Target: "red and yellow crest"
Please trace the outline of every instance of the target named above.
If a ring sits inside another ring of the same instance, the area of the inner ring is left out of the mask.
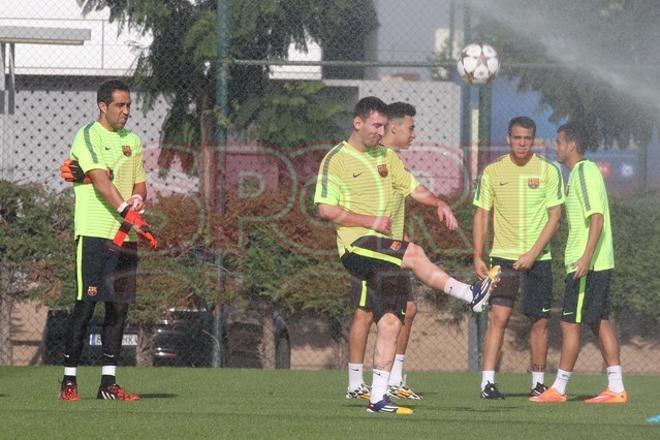
[[[87,295],[90,296],[96,296],[98,292],[96,286],[89,286],[88,288]]]
[[[401,249],[401,244],[403,244],[399,241],[393,241],[390,246],[390,249],[394,251],[397,251]]]
[[[388,173],[387,164],[377,165],[378,172],[381,177],[387,177]]]
[[[538,188],[539,184],[540,183],[538,178],[529,178],[528,181],[528,187],[532,189],[534,189]]]
[[[122,146],[122,151],[124,155],[124,156],[129,157],[132,155],[132,150],[130,146],[129,145],[126,145]]]

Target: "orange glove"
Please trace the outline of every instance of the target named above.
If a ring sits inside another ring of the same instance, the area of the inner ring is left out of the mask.
[[[133,210],[125,201],[118,209],[120,215],[124,220],[114,238],[113,243],[118,246],[122,246],[123,243],[131,228],[134,228],[139,235],[148,241],[152,249],[156,249],[157,245],[157,241],[153,233],[149,224],[138,211]]]
[[[91,183],[91,179],[86,175],[80,167],[78,162],[74,160],[70,159],[66,159],[63,163],[60,168],[60,174],[63,179],[68,182],[79,183]]]
[[[63,179],[68,182],[76,183],[91,184],[92,182],[90,177],[86,175],[80,166],[78,161],[71,159],[66,159],[60,167],[60,174]],[[111,169],[107,170],[110,180],[114,179],[113,178],[113,172]]]

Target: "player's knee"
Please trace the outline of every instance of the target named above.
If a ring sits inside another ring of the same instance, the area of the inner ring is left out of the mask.
[[[392,312],[386,312],[379,319],[377,324],[378,332],[382,332],[388,335],[397,335],[399,331],[402,324],[399,318]]]
[[[413,243],[409,243],[404,256],[404,264],[408,262],[408,266],[411,266],[422,260],[427,259],[424,249],[420,246]]]
[[[506,328],[507,325],[509,320],[509,316],[507,315],[499,314],[495,313],[491,313],[489,317],[489,326],[491,326],[499,328]]]
[[[548,320],[544,318],[539,318],[541,319],[537,319],[533,320],[532,327],[531,331],[536,332],[547,332],[547,324]]]

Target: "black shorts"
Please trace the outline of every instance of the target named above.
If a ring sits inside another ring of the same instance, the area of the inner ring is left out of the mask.
[[[411,290],[411,279],[407,271],[401,268],[402,260],[408,245],[406,241],[395,240],[379,237],[367,236],[357,239],[351,246],[351,250],[345,252],[341,259],[342,263],[352,276],[360,281],[358,301],[362,293],[362,281],[365,281],[365,308],[370,308],[374,315],[374,321],[378,322],[385,313],[392,313],[403,322],[405,315],[406,306]]]
[[[609,293],[610,282],[613,270],[589,271],[586,277],[575,280],[572,274],[568,274],[565,281],[565,292],[561,320],[566,322],[592,325],[597,324],[602,320],[607,320],[610,312]]]
[[[351,275],[351,302],[354,308],[373,309],[374,294],[372,289],[369,289],[366,282]],[[409,281],[407,285],[406,302],[413,301],[415,300],[412,278],[412,274],[406,273],[408,275]]]
[[[111,240],[93,237],[79,236],[77,240],[76,269],[76,300],[102,302],[135,303],[137,265],[138,261],[137,250],[137,242],[125,242],[121,248],[114,245]]]
[[[521,309],[522,313],[531,318],[549,318],[552,301],[552,273],[550,260],[536,261],[528,271],[516,271],[512,266],[515,261],[494,257],[491,260],[491,265],[500,265],[502,270],[501,281],[491,294],[490,304],[512,308],[520,291],[523,299]]]

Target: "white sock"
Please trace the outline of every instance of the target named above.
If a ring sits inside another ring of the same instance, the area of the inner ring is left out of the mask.
[[[483,390],[486,386],[488,382],[492,383],[493,385],[495,382],[495,371],[493,370],[483,370],[482,373],[481,390]]]
[[[537,383],[545,384],[544,383],[544,376],[545,372],[532,371],[532,388],[535,388]]]
[[[103,366],[102,367],[102,375],[116,376],[116,371],[117,367],[114,365],[105,365]]]
[[[390,372],[389,380],[388,384],[391,386],[396,386],[401,384],[403,380],[402,376],[404,360],[405,360],[405,354],[396,354],[392,368]]]
[[[377,403],[383,399],[387,392],[387,386],[390,373],[386,371],[378,370],[373,369],[373,374],[372,385],[370,393],[370,403]]]
[[[563,370],[558,368],[555,380],[552,386],[554,388],[562,395],[566,394],[566,387],[569,380],[573,372]]]
[[[359,388],[364,383],[363,376],[363,363],[348,363],[349,390],[354,390]]]
[[[624,387],[622,377],[622,366],[618,365],[607,367],[608,389],[613,392],[620,393],[624,391]]]
[[[449,295],[462,300],[468,303],[472,301],[473,296],[470,285],[464,283],[457,280],[453,278],[449,278],[446,282],[444,288],[444,292]]]
[[[64,370],[64,375],[67,376],[77,376],[77,368],[75,367],[65,367]]]

